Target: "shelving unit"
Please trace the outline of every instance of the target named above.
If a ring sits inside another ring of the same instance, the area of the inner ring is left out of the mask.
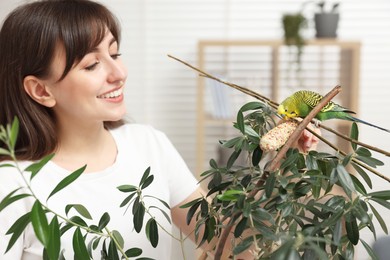
[[[285,72],[289,65],[285,58],[290,55],[289,50],[282,40],[203,40],[198,43],[198,67],[202,70],[213,74],[212,70],[227,71],[233,72],[237,69],[243,73],[249,68],[264,66],[264,72],[270,75],[264,78],[262,91],[267,92],[271,99],[279,102],[294,91],[284,86],[290,84]],[[307,81],[314,81],[313,87],[309,86],[305,88],[316,91],[329,90],[337,84],[342,85],[343,91],[341,97],[337,102],[357,112],[358,106],[360,67],[360,41],[347,41],[331,39],[314,39],[307,41],[303,51],[307,59],[303,58],[302,64],[308,64],[308,68],[302,70],[310,71],[306,74]],[[206,90],[206,79],[198,76],[197,109],[197,174],[207,169],[208,161],[206,155],[206,149],[208,145],[206,141],[207,133],[206,128],[216,128],[230,123],[236,119],[215,119],[206,111],[205,106],[206,95],[210,95]],[[338,124],[339,131],[348,131],[349,124]],[[248,87],[233,80],[227,79],[233,83]],[[298,85],[295,91],[302,88]],[[258,55],[259,59],[255,61]]]

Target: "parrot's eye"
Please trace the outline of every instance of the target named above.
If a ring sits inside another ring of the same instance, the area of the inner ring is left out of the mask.
[[[289,110],[285,109],[285,113],[286,112]]]

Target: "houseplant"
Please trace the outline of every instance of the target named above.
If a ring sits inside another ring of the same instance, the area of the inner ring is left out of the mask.
[[[339,3],[333,3],[332,7],[328,9],[324,1],[317,3],[318,8],[319,6],[319,11],[315,13],[314,18],[316,33],[315,37],[320,38],[336,38],[337,36],[337,32],[339,20],[340,16],[338,11],[339,5]]]
[[[295,58],[289,62],[289,69],[290,71],[294,64],[297,66],[295,70],[298,81],[301,83],[302,80],[300,75],[301,69],[301,59],[303,51],[304,46],[304,42],[303,31],[307,26],[307,20],[303,13],[304,8],[307,3],[306,1],[301,7],[300,11],[293,13],[289,13],[283,14],[282,19],[282,24],[284,39],[284,43],[288,46],[290,55],[295,55]]]

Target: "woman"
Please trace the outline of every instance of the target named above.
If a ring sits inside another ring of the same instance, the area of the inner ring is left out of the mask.
[[[38,198],[44,203],[55,186],[66,176],[75,170],[87,164],[84,173],[73,183],[50,198],[47,203],[51,209],[64,216],[65,205],[82,203],[89,211],[94,219],[87,224],[96,224],[106,211],[110,214],[109,229],[119,231],[124,236],[125,248],[142,247],[145,256],[160,259],[170,259],[171,239],[165,232],[160,232],[159,246],[153,249],[143,232],[139,234],[133,231],[132,215],[119,206],[126,195],[116,188],[124,184],[138,185],[144,171],[150,166],[155,179],[145,192],[170,203],[173,222],[187,235],[194,229],[194,223],[188,227],[185,223],[186,210],[179,209],[179,205],[198,197],[202,192],[181,157],[164,134],[150,127],[136,124],[124,124],[125,107],[123,91],[126,86],[127,72],[119,53],[120,32],[118,24],[113,14],[100,4],[86,0],[47,0],[22,5],[9,14],[2,27],[0,36],[0,125],[9,124],[16,116],[20,122],[20,131],[16,148],[16,155],[22,169],[49,154],[56,154],[31,181],[31,186]],[[16,219],[31,209],[33,200],[23,198],[0,212],[0,259],[42,259],[42,246],[30,225],[8,253],[4,254],[10,237],[4,234]],[[0,201],[15,188],[27,185],[14,168],[0,168]],[[72,232],[68,231],[62,237],[61,243],[66,259],[73,259]],[[171,226],[160,211],[154,211],[153,215],[167,230],[171,230]],[[161,206],[157,200],[146,200],[147,206]],[[93,253],[93,259],[100,259],[99,247]],[[0,162],[10,159],[3,155]],[[70,211],[68,217],[75,215],[75,211]],[[306,137],[308,143],[312,137]]]
[[[111,218],[109,228],[120,231],[126,241],[125,248],[142,247],[145,256],[161,259],[170,259],[171,238],[161,231],[158,248],[152,248],[143,231],[139,234],[133,231],[131,214],[118,206],[127,195],[117,190],[118,186],[125,184],[138,185],[145,170],[150,167],[155,180],[145,192],[170,203],[173,221],[185,231],[188,227],[183,226],[186,212],[176,206],[192,194],[196,194],[197,182],[164,134],[148,126],[123,123],[122,118],[125,114],[123,91],[126,85],[127,71],[120,57],[119,48],[120,33],[118,24],[112,13],[98,3],[80,0],[33,2],[19,7],[11,13],[5,21],[0,34],[0,124],[4,125],[11,122],[15,116],[20,120],[20,130],[16,151],[17,159],[21,161],[22,169],[33,161],[38,160],[51,153],[55,153],[54,158],[32,179],[32,188],[43,203],[51,191],[65,176],[86,164],[86,170],[78,180],[48,200],[49,207],[65,216],[64,207],[69,204],[82,204],[89,210],[93,218],[90,224],[97,224],[104,212],[108,212]],[[42,259],[42,248],[31,227],[21,236],[9,252],[3,256],[10,236],[4,236],[9,227],[32,206],[32,200],[24,199],[10,206],[0,213],[0,259]],[[14,169],[2,168],[0,176],[0,200],[17,187],[26,185]],[[73,259],[72,232],[67,231],[61,241],[66,259]],[[172,227],[157,210],[153,214],[169,231]],[[146,205],[164,207],[155,200],[146,200]],[[94,253],[94,259],[100,259],[99,247]]]

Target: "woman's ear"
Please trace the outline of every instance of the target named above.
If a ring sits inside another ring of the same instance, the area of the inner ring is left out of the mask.
[[[38,103],[44,106],[49,107],[53,107],[56,103],[56,101],[50,90],[43,82],[43,81],[34,76],[30,75],[28,75],[23,79],[24,88],[27,94],[34,100]]]

